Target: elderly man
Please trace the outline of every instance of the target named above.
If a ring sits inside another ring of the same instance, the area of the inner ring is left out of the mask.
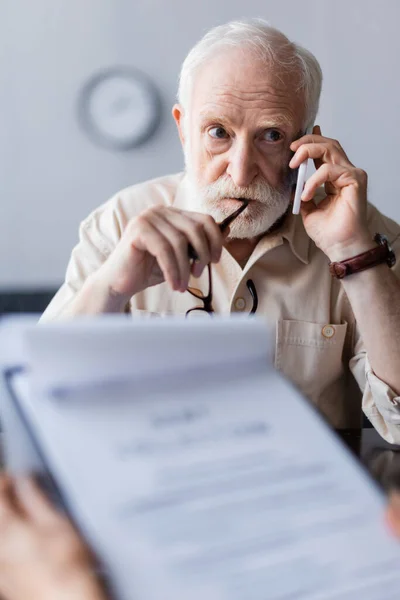
[[[276,323],[275,363],[319,408],[336,428],[359,428],[361,423],[361,407],[381,435],[391,442],[400,442],[400,306],[398,302],[400,287],[389,246],[382,237],[374,239],[375,233],[386,235],[395,252],[400,248],[400,227],[367,203],[367,175],[351,163],[338,141],[323,137],[317,125],[309,136],[304,133],[315,122],[323,76],[315,57],[260,19],[229,23],[211,30],[191,51],[182,65],[178,103],[172,108],[185,154],[186,172],[135,185],[121,192],[90,215],[81,225],[79,243],[73,251],[64,284],[44,314],[44,320],[112,312],[183,314],[196,307],[220,313],[251,312],[267,316]],[[309,179],[303,191],[301,217],[290,213],[297,167],[307,158],[313,159],[317,170]],[[223,234],[217,223],[236,211],[244,197],[249,204]],[[197,260],[188,259],[188,246]],[[194,310],[189,317],[203,313]]]

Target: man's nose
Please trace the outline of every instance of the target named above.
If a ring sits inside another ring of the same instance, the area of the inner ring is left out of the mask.
[[[236,139],[230,150],[227,171],[236,186],[245,187],[249,185],[259,173],[258,165],[256,161],[255,150],[252,146],[251,142],[247,140],[240,140]]]

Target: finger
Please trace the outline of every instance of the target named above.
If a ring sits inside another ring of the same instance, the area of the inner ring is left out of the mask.
[[[224,235],[221,231],[218,225],[213,218],[209,215],[193,212],[195,213],[190,213],[190,218],[199,222],[203,225],[208,242],[211,256],[211,262],[217,263],[220,259],[224,240],[230,231],[225,230]]]
[[[180,290],[180,276],[179,269],[173,249],[171,245],[168,241],[154,225],[147,218],[138,216],[135,225],[139,234],[133,245],[142,251],[146,251],[156,258],[158,264],[168,285],[174,290]]]
[[[298,147],[305,143],[314,143],[326,142],[335,145],[339,148],[342,148],[338,140],[324,136],[322,135],[320,125],[314,125],[312,133],[308,133],[295,140],[291,143],[290,147],[292,151],[296,151]]]
[[[356,182],[352,171],[342,166],[328,164],[324,163],[307,181],[301,196],[302,201],[306,202],[313,199],[316,191],[321,186],[328,183],[332,183],[335,188],[339,189]]]
[[[5,474],[0,474],[0,498],[2,498],[4,494],[8,494],[11,484],[11,479],[8,474],[4,473]]]
[[[400,494],[397,492],[391,492],[389,496],[389,504],[386,515],[386,518],[390,528],[395,534],[398,537],[400,537]]]
[[[290,147],[292,151],[296,154],[298,149],[305,144],[325,144],[336,157],[342,157],[339,159],[330,161],[319,157],[313,158],[315,167],[317,169],[325,162],[332,162],[339,164],[345,161],[348,165],[354,166],[349,159],[338,140],[333,139],[322,136],[320,127],[317,124],[313,129],[313,133],[306,135],[292,143]]]
[[[152,221],[154,225],[169,242],[175,255],[175,260],[178,267],[179,289],[182,293],[186,290],[188,285],[190,273],[190,261],[188,255],[188,239],[184,233],[175,226],[174,226],[164,217],[157,214],[152,215]]]
[[[169,211],[166,214],[167,220],[175,227],[182,231],[194,249],[198,257],[196,272],[200,275],[205,266],[211,261],[211,250],[204,226],[202,222],[193,218],[186,213],[181,213]],[[186,250],[186,257],[187,255],[187,248]]]
[[[299,167],[301,163],[308,159],[313,159],[318,164],[317,168],[319,168],[320,164],[325,163],[335,164],[345,166],[353,166],[349,161],[347,157],[343,152],[333,145],[324,141],[325,142],[313,143],[306,143],[298,147],[289,164],[290,167],[294,169]]]
[[[32,477],[25,476],[21,476],[15,479],[15,491],[18,502],[27,518],[38,524],[46,525],[58,522],[63,518],[61,515],[51,503]]]
[[[312,134],[308,134],[303,136],[297,140],[292,143],[290,147],[293,153],[292,161],[294,159],[298,150],[303,144],[312,143],[325,143],[329,141],[329,139],[322,136],[320,128],[317,124],[316,126],[314,126]],[[314,164],[316,170],[323,164],[323,160],[320,158],[314,158]],[[297,158],[294,162],[294,165],[297,161]]]
[[[290,145],[290,150],[295,153],[298,149],[298,148],[305,144],[318,143],[327,143],[335,141],[323,136],[313,133],[311,134],[307,134],[294,141]]]
[[[322,134],[321,129],[319,125],[315,125],[312,133],[317,136],[322,136]],[[314,163],[315,169],[318,169],[323,163],[321,159],[314,159]]]
[[[10,477],[6,475],[0,475],[0,528],[4,524],[6,524],[10,519],[15,517],[18,513],[13,496],[12,481]]]
[[[310,201],[301,203],[300,211],[303,218],[319,209],[318,208],[318,207],[313,199]]]

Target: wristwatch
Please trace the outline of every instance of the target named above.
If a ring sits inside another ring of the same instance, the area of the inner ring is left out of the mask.
[[[338,262],[333,262],[329,263],[329,269],[332,276],[341,279],[347,276],[367,269],[378,265],[384,263],[391,267],[396,263],[396,257],[394,252],[390,246],[389,242],[386,236],[377,232],[374,237],[374,241],[379,245],[371,249],[354,257]]]

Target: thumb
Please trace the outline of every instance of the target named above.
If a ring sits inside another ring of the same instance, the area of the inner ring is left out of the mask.
[[[301,201],[301,214],[303,218],[317,210],[317,207],[314,200],[310,200],[306,202]]]

